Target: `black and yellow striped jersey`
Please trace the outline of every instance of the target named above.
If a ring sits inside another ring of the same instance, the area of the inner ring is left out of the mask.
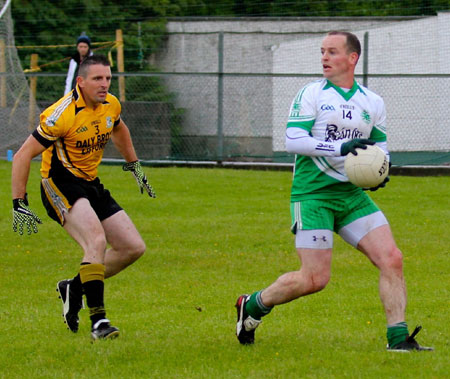
[[[104,149],[112,134],[114,127],[120,123],[121,104],[114,95],[108,93],[104,102],[93,109],[87,107],[77,84],[75,89],[42,112],[40,116],[40,124],[32,134],[43,146],[48,147],[42,154],[41,176],[45,178],[63,175],[67,175],[67,171],[77,177],[90,181],[97,177],[97,168],[101,161]]]

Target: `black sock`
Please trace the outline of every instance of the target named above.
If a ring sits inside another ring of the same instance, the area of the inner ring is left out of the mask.
[[[83,284],[84,292],[86,296],[86,299],[90,314],[90,318],[93,326],[98,320],[106,318],[106,313],[104,305],[104,282],[99,280],[93,280],[95,281],[90,281]]]
[[[90,313],[90,318],[93,326],[98,321],[106,317],[106,313],[104,305],[104,280],[105,266],[101,264],[82,263],[80,267],[80,278]]]

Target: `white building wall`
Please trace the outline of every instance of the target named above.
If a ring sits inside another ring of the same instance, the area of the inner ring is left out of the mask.
[[[426,74],[422,77],[410,78],[369,78],[368,87],[383,97],[387,110],[388,148],[393,151],[450,150],[449,115],[448,105],[450,79],[439,79],[426,77],[427,74],[450,74],[449,36],[450,32],[450,13],[439,13],[438,17],[432,17],[367,29],[363,31],[353,31],[363,43],[365,31],[369,32],[369,65],[368,70],[369,74]],[[320,72],[320,46],[323,35],[311,38],[287,42],[274,47],[273,72],[282,73],[309,73]],[[274,77],[273,92],[274,109],[289,109],[292,100],[300,88],[284,84]],[[274,111],[273,118],[273,151],[284,151],[284,134],[287,116]],[[362,74],[364,56],[362,56],[356,70],[356,74]]]
[[[224,32],[224,73],[273,73],[318,75],[304,78],[224,76],[224,116],[223,131],[225,136],[246,137],[267,137],[272,139],[273,151],[284,151],[284,135],[287,116],[292,99],[302,86],[321,75],[320,56],[320,43],[328,30],[351,30],[363,41],[365,31],[369,33],[369,74],[423,74],[450,73],[449,45],[450,29],[450,14],[443,12],[437,16],[411,19],[401,18],[371,18],[255,20],[198,20],[170,21],[167,27],[170,34],[165,48],[154,57],[157,65],[165,72],[215,73],[218,69],[218,32]],[[449,133],[445,134],[447,114],[446,104],[449,79],[409,78],[369,78],[368,86],[385,99],[388,115],[389,148],[394,151],[409,151],[450,149]],[[185,109],[184,135],[214,136],[217,132],[217,77],[213,75],[183,76],[166,76],[166,84],[176,95],[176,105]],[[362,74],[362,57],[356,72]]]

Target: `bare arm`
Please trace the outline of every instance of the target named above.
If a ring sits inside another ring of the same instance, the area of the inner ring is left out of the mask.
[[[132,162],[138,160],[132,141],[129,129],[126,125],[122,119],[119,124],[114,127],[111,139],[118,150],[125,160],[127,162]]]
[[[35,157],[47,149],[42,145],[31,135],[30,135],[15,155],[14,155],[12,167],[12,198],[15,199],[19,198],[23,199],[25,196],[27,183],[29,175],[31,160]]]

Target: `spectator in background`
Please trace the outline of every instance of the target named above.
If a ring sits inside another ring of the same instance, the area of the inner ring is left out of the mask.
[[[67,75],[66,80],[64,94],[65,95],[74,89],[76,85],[76,77],[77,77],[80,64],[89,56],[93,54],[91,50],[91,41],[89,37],[83,32],[78,38],[76,47],[77,51],[71,58]]]

